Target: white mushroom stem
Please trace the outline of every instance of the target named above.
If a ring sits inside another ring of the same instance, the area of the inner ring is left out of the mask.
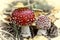
[[[29,26],[22,26],[21,29],[21,35],[24,37],[29,37],[30,36],[31,38],[31,34],[30,31]]]
[[[39,29],[37,33],[37,35],[47,35],[47,30]]]

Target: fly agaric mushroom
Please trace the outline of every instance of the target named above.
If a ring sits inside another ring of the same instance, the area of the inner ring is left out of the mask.
[[[36,22],[37,28],[40,28],[38,31],[37,35],[42,35],[40,34],[47,35],[46,33],[48,28],[49,29],[51,27],[51,23],[48,17],[43,15],[42,15],[40,16],[39,16]]]
[[[31,37],[29,26],[30,25],[34,22],[35,18],[34,12],[28,8],[26,7],[21,8],[15,9],[12,13],[12,14],[11,18],[13,22],[14,20],[16,24],[21,26],[21,35],[24,37],[29,37],[30,36]]]

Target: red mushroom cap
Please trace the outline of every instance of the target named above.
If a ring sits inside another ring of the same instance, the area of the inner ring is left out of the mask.
[[[26,7],[22,8],[15,9],[12,13],[12,16],[11,17],[12,21],[15,21],[17,23],[15,24],[22,25],[27,25],[32,24],[33,21],[34,23],[35,17],[34,12],[28,8]]]
[[[51,23],[48,17],[43,15],[41,15],[40,17],[39,15],[37,22],[36,20],[37,28],[47,29],[51,27]]]

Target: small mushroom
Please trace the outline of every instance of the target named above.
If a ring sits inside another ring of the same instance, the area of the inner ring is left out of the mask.
[[[39,16],[36,22],[37,28],[39,29],[37,33],[37,35],[42,35],[40,34],[44,35],[47,35],[47,28],[48,30],[51,26],[51,22],[50,22],[48,17],[43,15]]]

